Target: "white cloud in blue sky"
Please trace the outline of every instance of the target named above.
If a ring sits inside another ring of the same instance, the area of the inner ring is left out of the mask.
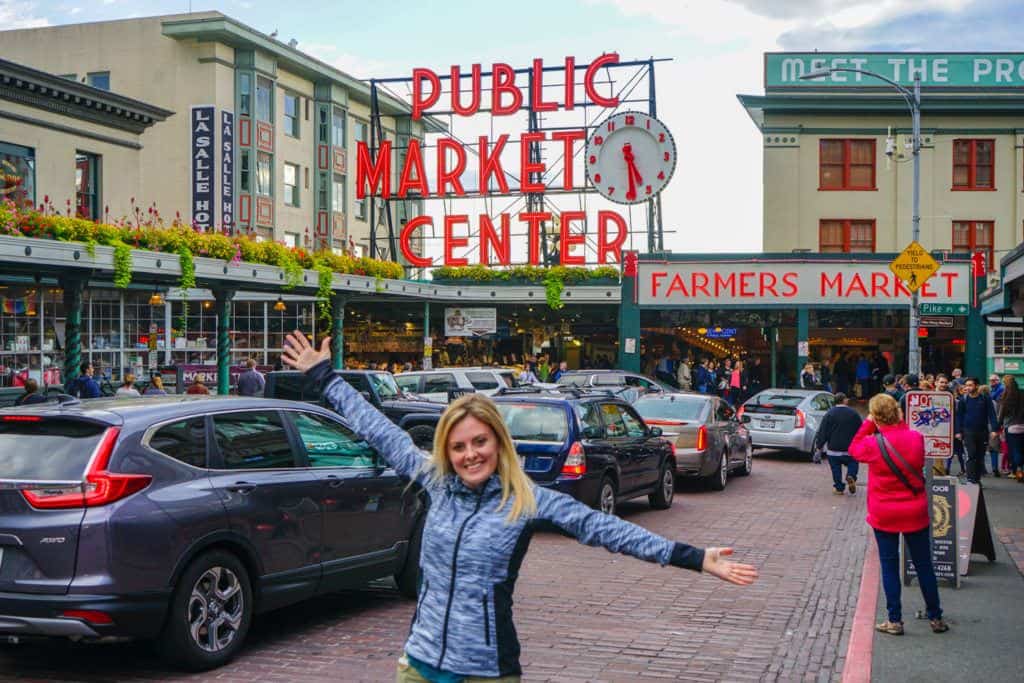
[[[568,54],[586,61],[606,51],[616,51],[625,59],[671,57],[674,61],[657,66],[658,114],[673,131],[679,150],[680,166],[664,197],[667,247],[677,252],[755,251],[761,248],[761,138],[734,95],[762,92],[762,53],[773,50],[1021,50],[1024,4],[1017,0],[652,0],[523,0],[501,5],[470,0],[403,2],[397,0],[305,2],[283,11],[280,3],[263,0],[192,1],[193,11],[216,9],[268,34],[277,29],[280,41],[296,38],[301,49],[358,77],[407,76],[416,65],[445,71],[453,64],[505,62],[526,67],[535,56],[557,64]],[[0,26],[11,27],[67,23],[184,12],[189,0],[104,0],[100,3],[60,0],[0,0]]]

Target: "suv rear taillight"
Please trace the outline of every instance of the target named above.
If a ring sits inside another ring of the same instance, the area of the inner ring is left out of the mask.
[[[571,447],[562,468],[561,473],[564,476],[570,476],[577,477],[586,474],[586,465],[584,449],[580,442],[574,442]]]
[[[800,428],[804,428],[806,425],[806,417],[803,411],[797,409],[795,412],[795,418],[794,429]]]
[[[707,431],[706,426],[702,425],[697,430],[696,448],[698,451],[702,451],[706,449],[707,445]]]
[[[112,473],[106,470],[120,430],[114,426],[106,429],[96,449],[84,478],[84,486],[47,488],[43,489],[23,489],[22,494],[32,507],[38,509],[64,509],[102,506],[129,496],[147,487],[153,479],[150,475]]]

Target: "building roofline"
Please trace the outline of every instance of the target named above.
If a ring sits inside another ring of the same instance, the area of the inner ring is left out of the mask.
[[[0,59],[0,98],[20,102],[27,105],[56,111],[63,114],[91,120],[113,127],[140,133],[148,127],[173,115],[172,111],[112,92],[97,88],[4,59]]]
[[[315,81],[326,78],[347,89],[356,101],[369,105],[371,100],[371,88],[369,84],[249,26],[231,17],[218,13],[211,12],[198,16],[187,16],[175,15],[161,22],[163,35],[176,39],[214,40],[234,47],[257,48],[273,55],[291,71],[304,75]],[[378,101],[382,114],[390,116],[411,116],[411,106],[378,88]],[[424,117],[422,121],[427,132],[443,133],[448,129],[442,122],[434,117]]]

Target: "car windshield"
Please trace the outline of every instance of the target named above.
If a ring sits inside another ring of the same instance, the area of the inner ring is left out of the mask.
[[[700,420],[708,403],[708,399],[694,396],[686,396],[668,400],[659,399],[655,400],[640,400],[633,404],[638,413],[645,419],[691,421]]]
[[[529,403],[499,403],[497,407],[514,440],[556,443],[564,442],[568,433],[567,414],[561,406]]]
[[[418,388],[420,378],[418,375],[408,374],[402,374],[394,378],[394,380],[397,385],[402,391],[407,393],[411,392],[414,393]]]
[[[392,375],[383,373],[371,373],[368,378],[374,389],[381,400],[391,400],[399,397],[401,393]]]
[[[557,384],[563,386],[582,386],[586,385],[590,375],[586,373],[566,373],[561,375],[557,381]]]

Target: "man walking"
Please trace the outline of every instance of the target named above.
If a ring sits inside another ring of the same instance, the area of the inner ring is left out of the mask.
[[[820,425],[814,441],[814,449],[825,448],[833,478],[834,494],[842,495],[848,490],[850,494],[855,494],[859,463],[848,454],[850,445],[861,426],[862,419],[855,409],[849,406],[848,397],[842,393],[836,393],[836,405],[827,412]],[[842,476],[842,465],[847,467],[845,482]]]
[[[256,362],[253,358],[246,359],[246,370],[241,373],[237,382],[237,391],[240,396],[262,396],[264,391],[265,383],[265,378],[256,368]]]
[[[955,415],[955,437],[962,439],[967,457],[967,478],[970,483],[980,483],[981,475],[984,471],[984,459],[990,437],[998,434],[998,426],[995,407],[990,398],[980,391],[978,379],[971,377],[965,381],[966,394],[958,400]]]

